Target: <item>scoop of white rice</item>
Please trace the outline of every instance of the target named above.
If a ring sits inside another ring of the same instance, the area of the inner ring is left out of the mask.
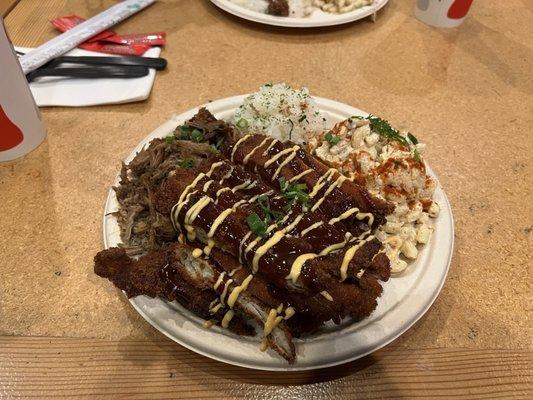
[[[310,97],[308,89],[304,87],[298,90],[292,88],[286,84],[267,84],[261,87],[259,91],[247,97],[235,113],[232,120],[243,132],[266,134],[282,141],[290,140],[296,143],[301,144],[307,143],[310,137],[324,131],[326,127],[326,118],[319,109],[314,99]]]

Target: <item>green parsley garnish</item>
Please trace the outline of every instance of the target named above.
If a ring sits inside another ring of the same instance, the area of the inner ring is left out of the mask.
[[[196,164],[194,160],[189,158],[185,158],[187,159],[182,159],[177,161],[177,165],[182,168],[186,168],[189,169],[195,167]]]
[[[167,144],[171,144],[175,141],[176,137],[173,135],[171,135],[164,138],[164,139]]]
[[[324,138],[328,143],[330,147],[334,146],[340,142],[341,138],[337,136],[334,136],[330,130],[329,132],[327,132]]]
[[[400,134],[400,132],[393,128],[391,126],[387,121],[375,116],[370,114],[367,118],[370,122],[371,129],[375,132],[384,137],[397,141],[406,146],[410,146],[406,138]]]
[[[309,202],[309,195],[307,192],[307,187],[305,184],[291,183],[293,184],[288,183],[284,177],[279,178],[280,189],[284,196],[289,202],[290,204],[294,204],[296,202],[301,202],[302,206],[307,207]]]
[[[243,118],[242,118],[238,120],[236,124],[239,129],[244,129],[248,128],[249,124],[247,120]]]
[[[408,133],[407,136],[412,144],[416,145],[417,143],[418,145],[418,140],[415,136],[410,133]]]
[[[265,237],[267,232],[267,223],[260,218],[257,213],[251,213],[247,218],[247,222],[252,232],[261,237]]]
[[[391,126],[387,121],[373,115],[369,115],[367,118],[370,122],[371,129],[378,134],[387,138],[398,142],[409,148],[411,143],[414,147],[418,144],[418,140],[412,133],[407,133],[407,139],[401,135],[399,131],[391,127]],[[421,162],[421,157],[419,152],[415,147],[413,151],[413,157],[416,161]]]

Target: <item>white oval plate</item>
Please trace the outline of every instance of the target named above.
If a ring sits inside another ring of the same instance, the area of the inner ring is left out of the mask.
[[[346,322],[338,326],[329,326],[319,333],[303,340],[295,339],[297,362],[292,366],[271,351],[263,352],[259,351],[260,337],[248,338],[235,335],[218,327],[213,327],[209,330],[204,328],[202,320],[178,304],[141,296],[130,299],[131,304],[150,324],[174,341],[202,355],[231,364],[255,369],[285,371],[305,370],[327,367],[358,359],[388,344],[407,330],[428,310],[443,286],[448,270],[453,250],[454,229],[451,208],[439,182],[434,197],[442,210],[435,222],[435,231],[429,244],[422,248],[416,261],[401,275],[383,284],[384,290],[375,311],[365,320],[355,323]],[[103,234],[105,248],[116,246],[121,242],[119,227],[115,217],[109,214],[119,208],[114,191],[109,189],[103,220]],[[126,159],[126,164],[146,145],[155,138],[168,136],[180,124],[191,118],[199,109],[195,108],[172,118],[156,129],[141,142]],[[319,108],[327,114],[328,122],[332,124],[354,115],[369,115],[363,111],[341,103],[314,96]],[[242,95],[215,101],[204,105],[219,118],[229,118],[246,97]],[[118,174],[113,185],[118,185],[119,178]],[[436,176],[428,167],[429,174]]]
[[[210,0],[218,7],[236,16],[252,21],[269,25],[288,27],[308,28],[312,27],[331,26],[343,24],[365,18],[375,13],[387,4],[388,0],[376,0],[372,5],[366,6],[344,14],[337,14],[327,13],[317,9],[309,16],[304,18],[284,17],[274,16],[250,10],[227,0]]]

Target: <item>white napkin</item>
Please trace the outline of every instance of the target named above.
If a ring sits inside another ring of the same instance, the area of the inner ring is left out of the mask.
[[[55,77],[41,77],[29,85],[37,106],[65,106],[78,107],[98,105],[128,103],[148,99],[157,72],[151,68],[149,74],[145,77],[125,79],[119,78],[85,79],[79,79]],[[77,56],[112,56],[109,54],[87,51],[80,49],[74,49],[64,55]],[[145,52],[143,57],[158,57],[161,51],[160,47],[153,47]],[[32,48],[14,47],[17,51],[28,52]]]

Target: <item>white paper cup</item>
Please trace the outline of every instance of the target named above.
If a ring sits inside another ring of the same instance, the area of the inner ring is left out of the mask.
[[[0,16],[0,58],[1,62],[0,83],[0,162],[12,160],[25,155],[33,150],[41,144],[45,138],[46,132],[42,123],[40,114],[31,93],[25,76],[22,71],[16,55],[5,31],[3,20]]]
[[[416,0],[415,11],[415,16],[423,22],[431,26],[451,28],[459,26],[465,19],[473,0]]]

